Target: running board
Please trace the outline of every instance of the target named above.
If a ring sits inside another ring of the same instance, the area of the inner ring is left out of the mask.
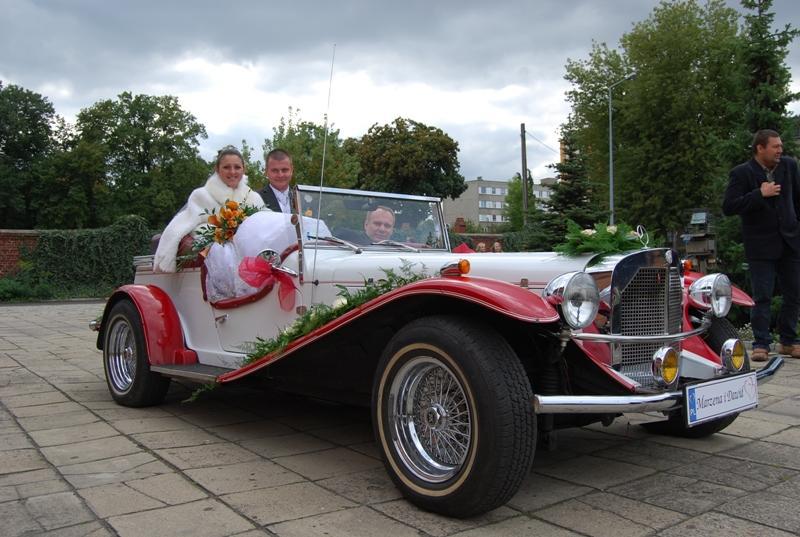
[[[217,377],[231,371],[231,369],[203,364],[175,365],[150,365],[151,372],[158,373],[168,377],[185,379],[197,382],[207,383],[216,382]]]

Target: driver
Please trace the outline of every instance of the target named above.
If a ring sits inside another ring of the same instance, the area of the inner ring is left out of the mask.
[[[394,212],[391,208],[384,206],[378,206],[375,210],[367,212],[364,224],[365,233],[370,242],[376,243],[381,241],[390,239],[394,230],[395,218]]]

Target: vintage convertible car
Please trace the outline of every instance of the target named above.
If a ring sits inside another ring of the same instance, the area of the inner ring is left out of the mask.
[[[748,307],[753,301],[720,274],[685,273],[677,254],[669,249],[643,249],[620,255],[569,257],[554,253],[457,254],[451,251],[438,198],[298,186],[293,201],[297,216],[285,221],[283,239],[259,254],[281,278],[272,278],[245,295],[208,301],[206,285],[210,270],[201,262],[173,274],[153,273],[151,255],[135,258],[135,284],[122,286],[110,298],[96,327],[110,393],[119,404],[130,406],[159,404],[172,379],[223,384],[249,378],[280,389],[371,406],[376,441],[392,479],[410,501],[428,510],[457,517],[474,515],[502,505],[516,492],[531,466],[537,444],[553,443],[557,429],[599,422],[608,424],[624,413],[643,413],[657,418],[649,427],[655,432],[700,437],[722,430],[758,401],[758,383],[768,379],[783,365],[777,356],[757,371],[751,369],[747,351],[726,316],[732,303]],[[343,289],[355,291],[406,267],[426,276],[361,303],[275,352],[247,358],[262,340],[272,339],[320,304],[335,304]],[[363,238],[365,214],[381,205],[395,214],[394,236],[377,244]]]

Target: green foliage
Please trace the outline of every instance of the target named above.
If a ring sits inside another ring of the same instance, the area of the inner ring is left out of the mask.
[[[132,259],[136,255],[143,255],[149,252],[149,243],[152,232],[145,220],[137,216],[127,216],[119,219],[109,227],[87,230],[47,230],[41,232],[36,247],[30,252],[22,255],[27,266],[26,275],[32,283],[45,283],[57,288],[65,289],[86,288],[100,290],[113,288],[133,281]]]
[[[611,51],[604,45],[595,45],[588,61],[568,63],[567,78],[575,87],[568,95],[573,104],[573,123],[576,129],[575,139],[586,156],[596,203],[608,206],[608,88],[612,85],[615,155],[615,187],[619,220],[634,222],[661,233],[682,231],[688,207],[719,206],[719,200],[713,198],[716,182],[723,180],[729,168],[728,146],[740,130],[744,114],[740,40],[738,34],[738,14],[719,0],[712,0],[702,6],[693,0],[660,3],[645,21],[639,22],[621,40],[621,51]],[[624,81],[631,72],[639,74],[635,79]]]
[[[3,194],[0,198],[0,227],[10,229],[30,228],[34,222],[34,216],[31,208],[34,198],[32,190],[36,182],[35,165],[47,156],[51,148],[52,125],[55,115],[53,106],[46,98],[39,94],[14,85],[3,86],[0,81],[0,190]]]
[[[508,182],[508,192],[505,199],[504,215],[507,219],[511,230],[522,230],[524,222],[523,215],[523,199],[521,175],[518,173]],[[533,182],[529,169],[528,172],[528,189],[527,187],[528,209],[529,215],[536,207],[536,201],[533,195]]]
[[[137,214],[147,219],[152,227],[165,225],[185,202],[190,192],[204,183],[208,174],[208,166],[198,155],[199,139],[206,138],[205,128],[190,114],[181,108],[176,97],[139,95],[124,92],[114,100],[103,100],[80,112],[77,119],[77,127],[80,141],[95,145],[100,152],[103,164],[102,185],[107,192],[107,203],[97,209],[99,214],[94,216],[95,221],[106,224],[125,214]]]
[[[252,147],[248,144],[246,140],[242,140],[241,152],[244,160],[245,168],[245,173],[248,178],[248,183],[252,190],[259,190],[268,183],[265,175],[265,164],[256,158],[254,156]]]
[[[333,305],[319,304],[312,305],[306,313],[297,318],[293,324],[281,330],[276,337],[267,340],[260,338],[250,346],[253,350],[245,359],[242,366],[257,360],[269,354],[283,351],[291,342],[310,333],[338,317],[392,290],[427,277],[424,265],[418,273],[413,270],[415,263],[404,261],[399,272],[389,269],[382,269],[386,277],[378,281],[366,280],[364,287],[355,292],[351,292],[344,286],[338,286],[340,290],[338,294],[340,298]]]
[[[623,223],[614,226],[598,223],[589,228],[583,228],[570,219],[567,223],[567,230],[566,241],[555,248],[556,251],[573,256],[589,253],[606,254],[620,253],[643,247],[639,235],[627,225]]]
[[[344,188],[354,188],[359,172],[359,165],[357,157],[349,152],[340,138],[338,129],[329,128],[326,141],[325,128],[312,122],[299,119],[299,110],[294,111],[290,106],[287,118],[282,117],[278,126],[273,129],[273,138],[265,140],[263,148],[265,154],[276,148],[284,149],[291,155],[294,169],[293,183],[317,185],[320,181],[322,173],[323,147],[325,153],[324,186]]]
[[[786,23],[782,30],[774,31],[773,26],[775,14],[770,12],[773,0],[741,0],[742,7],[755,12],[745,15],[745,25],[743,31],[744,65],[747,78],[747,129],[751,134],[760,129],[772,129],[784,135],[783,141],[787,152],[792,153],[794,149],[793,128],[793,120],[787,113],[788,104],[800,98],[800,93],[790,91],[791,73],[785,62],[791,42],[800,34],[799,30]],[[743,151],[742,160],[749,156]]]
[[[36,282],[26,271],[12,276],[0,278],[0,302],[11,302],[52,299],[57,293],[53,286],[43,282]]]
[[[604,221],[606,214],[603,205],[595,202],[592,185],[588,178],[586,157],[577,144],[574,126],[567,124],[561,130],[563,157],[562,162],[549,166],[557,172],[558,182],[550,187],[550,198],[542,203],[548,211],[562,217],[551,221],[552,227],[548,232],[560,240],[567,232],[566,221],[571,220],[586,229],[596,222]]]
[[[396,118],[393,123],[381,126],[374,124],[358,143],[352,142],[352,149],[358,157],[361,167],[356,187],[368,190],[456,198],[467,189],[463,176],[459,172],[458,143],[439,128],[428,126],[410,119]]]

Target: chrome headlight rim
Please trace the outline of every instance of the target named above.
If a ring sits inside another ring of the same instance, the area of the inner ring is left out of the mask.
[[[725,317],[730,310],[732,303],[732,288],[729,278],[724,274],[718,273],[704,276],[700,278],[691,284],[689,290],[689,295],[695,305],[702,308],[709,310],[714,317]]]
[[[594,278],[584,272],[569,272],[556,277],[545,287],[544,296],[559,305],[563,319],[570,327],[577,330],[585,328],[593,322],[597,315],[600,301],[599,294]]]

